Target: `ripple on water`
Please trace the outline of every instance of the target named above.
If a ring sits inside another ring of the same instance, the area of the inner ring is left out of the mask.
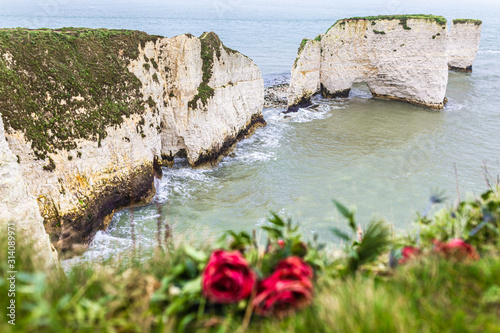
[[[186,166],[181,167],[167,168],[163,168],[163,175],[162,179],[157,186],[157,200],[160,202],[165,202],[174,195],[180,198],[187,199],[192,197],[193,192],[201,190],[207,190],[213,184],[215,179],[211,174],[213,170],[201,169],[192,169]]]
[[[479,49],[478,54],[500,54],[500,50],[480,50]]]
[[[320,104],[315,108],[298,109],[300,110],[294,113],[290,113],[285,116],[285,120],[287,120],[293,123],[305,123],[317,120],[325,119],[331,116],[331,113],[330,113],[332,106],[329,106]]]

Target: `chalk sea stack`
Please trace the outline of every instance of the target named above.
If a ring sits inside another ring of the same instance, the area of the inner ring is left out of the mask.
[[[365,82],[374,97],[400,100],[435,109],[443,109],[445,102],[445,96],[448,79],[448,68],[470,70],[479,46],[481,21],[473,20],[461,20],[466,22],[454,22],[450,35],[445,17],[429,15],[400,15],[391,16],[357,17],[339,20],[324,34],[320,34],[314,39],[304,39],[300,45],[297,57],[292,68],[290,90],[288,100],[289,110],[294,110],[297,106],[306,105],[312,96],[319,93],[328,98],[347,97],[354,82]]]
[[[449,59],[449,69],[451,70],[465,72],[472,72],[472,66],[476,56],[479,46],[481,37],[482,25],[482,21],[471,19],[454,19],[451,25],[449,47],[448,51]]]

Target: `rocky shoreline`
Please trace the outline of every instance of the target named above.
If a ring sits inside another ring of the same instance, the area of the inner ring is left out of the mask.
[[[287,82],[282,83],[278,83],[274,85],[265,88],[264,95],[264,108],[287,108],[287,96],[288,98],[290,84]]]

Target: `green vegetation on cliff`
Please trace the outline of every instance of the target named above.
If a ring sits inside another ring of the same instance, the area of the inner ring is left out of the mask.
[[[188,104],[191,109],[195,109],[199,100],[204,107],[207,104],[208,100],[214,96],[215,90],[208,85],[213,73],[214,59],[220,59],[222,49],[229,53],[239,53],[223,45],[218,36],[213,32],[205,32],[200,37],[201,47],[202,69],[203,73],[202,80],[198,88],[198,92]]]
[[[294,67],[296,66],[299,58],[307,43],[312,40],[307,38],[303,38],[301,42],[298,49],[297,54],[297,56],[294,62]],[[322,37],[320,33],[314,40],[320,42]]]
[[[0,30],[0,108],[7,131],[13,130],[23,132],[27,140],[31,141],[33,151],[37,158],[45,159],[48,153],[61,149],[71,150],[77,148],[76,139],[94,140],[100,145],[100,141],[107,136],[105,128],[109,126],[120,126],[125,118],[133,114],[142,114],[145,108],[140,91],[141,83],[127,68],[128,60],[138,58],[139,46],[159,38],[139,31],[77,28],[64,28],[55,30],[45,29],[31,30],[18,28]]]
[[[383,20],[399,20],[401,24],[405,30],[411,30],[411,28],[407,25],[407,21],[411,19],[427,20],[436,22],[439,25],[445,27],[447,22],[446,18],[440,16],[424,14],[408,14],[406,15],[386,15],[376,16],[354,17],[341,19],[334,23],[327,31],[328,32],[331,28],[337,24],[343,24],[350,21],[357,21],[361,20],[372,21],[372,25],[376,24],[374,21]]]
[[[462,24],[471,23],[478,26],[482,24],[482,22],[481,20],[473,19],[455,19],[451,22],[453,22],[453,24]]]
[[[305,47],[308,41],[310,41],[310,39],[304,38],[301,42],[298,49],[297,53],[297,57],[296,61],[297,60],[299,55],[301,54]]]

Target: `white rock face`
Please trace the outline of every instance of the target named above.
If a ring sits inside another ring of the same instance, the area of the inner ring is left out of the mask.
[[[318,49],[310,40],[298,55],[292,70],[291,87],[288,99],[290,108],[307,100],[314,94],[321,91],[324,97],[347,97],[354,82],[366,82],[374,97],[402,100],[415,104],[437,109],[443,109],[448,78],[449,53],[454,54],[454,58],[462,60],[460,66],[471,64],[477,51],[480,35],[480,26],[469,24],[465,27],[455,28],[454,46],[450,48],[450,40],[445,22],[432,19],[413,18],[401,20],[397,18],[383,18],[377,19],[347,19],[338,21],[321,37],[320,48],[320,62],[316,61]],[[453,60],[449,64],[459,64]],[[320,74],[318,79],[316,74],[318,70]]]
[[[454,70],[468,72],[472,72],[472,66],[479,48],[482,28],[482,24],[481,21],[473,20],[461,21],[463,20],[454,20],[451,25],[449,46],[448,50],[449,58],[449,69]]]
[[[239,140],[248,135],[257,127],[265,124],[261,113],[263,104],[264,86],[260,71],[252,60],[237,52],[224,47],[215,34],[209,33],[200,39],[187,34],[171,38],[158,38],[143,45],[138,45],[139,56],[128,63],[128,68],[142,83],[141,91],[146,102],[145,113],[127,116],[121,125],[106,127],[107,136],[98,143],[90,140],[77,140],[77,149],[56,151],[47,153],[54,162],[55,170],[43,170],[48,161],[36,159],[30,143],[19,130],[5,133],[11,151],[20,157],[20,165],[16,163],[31,193],[36,197],[49,234],[58,239],[57,247],[64,250],[71,249],[73,244],[88,243],[97,230],[105,229],[116,210],[131,205],[147,203],[155,193],[153,173],[159,171],[162,157],[170,164],[176,154],[185,154],[192,166],[215,162]],[[206,48],[204,37],[214,41],[212,70],[208,72],[207,90],[213,92],[194,103],[193,98],[197,95],[204,78],[202,53]],[[11,181],[0,176],[0,181]]]
[[[17,161],[17,157],[11,151],[5,139],[3,122],[0,113],[0,231],[3,237],[7,237],[9,224],[15,232],[16,243],[21,244],[27,241],[33,249],[33,259],[35,264],[42,270],[49,269],[58,265],[57,253],[50,242],[43,225],[43,220],[40,215],[38,206],[34,197],[30,195],[28,188],[22,175],[20,165]],[[8,251],[5,247],[4,251]]]
[[[148,107],[143,117],[146,126],[143,126],[144,137],[136,129],[141,120],[141,116],[133,115],[125,120],[121,126],[107,128],[108,136],[101,141],[101,148],[94,141],[79,140],[77,149],[68,151],[62,150],[50,154],[56,167],[52,172],[42,169],[48,162],[36,159],[32,152],[30,142],[26,141],[23,134],[16,132],[6,135],[10,148],[20,159],[20,165],[24,179],[30,191],[37,199],[42,216],[46,222],[46,231],[59,239],[55,246],[60,249],[68,249],[74,243],[83,243],[90,240],[88,236],[108,225],[116,208],[121,208],[120,205],[135,204],[120,197],[133,197],[136,202],[149,201],[154,193],[152,165],[154,158],[160,151],[160,139],[154,126],[159,124],[158,117],[153,115],[152,109]]]
[[[320,90],[320,78],[321,56],[321,45],[319,41],[314,40],[304,39],[302,43],[304,43],[299,50],[297,58],[292,68],[291,77],[290,92],[288,98],[288,105],[296,105],[301,103],[301,101],[306,100]]]
[[[263,123],[261,114],[264,97],[264,85],[260,70],[253,61],[240,53],[223,47],[216,35],[212,33],[204,34],[200,39],[187,35],[161,39],[147,43],[136,61],[131,62],[129,68],[143,83],[142,93],[146,96],[151,96],[158,106],[162,125],[161,138],[161,155],[169,159],[181,152],[185,152],[190,164],[195,166],[207,161],[217,160],[229,142],[237,138],[240,133],[251,129],[257,123]],[[215,42],[219,56],[213,54],[213,71],[207,86],[213,89],[213,95],[205,104],[199,99],[194,109],[190,102],[198,92],[198,88],[203,80],[203,62],[200,56],[202,44],[206,39]],[[145,70],[143,53],[149,58],[154,58],[158,65],[158,69],[152,68]],[[155,73],[158,81],[153,80]]]

